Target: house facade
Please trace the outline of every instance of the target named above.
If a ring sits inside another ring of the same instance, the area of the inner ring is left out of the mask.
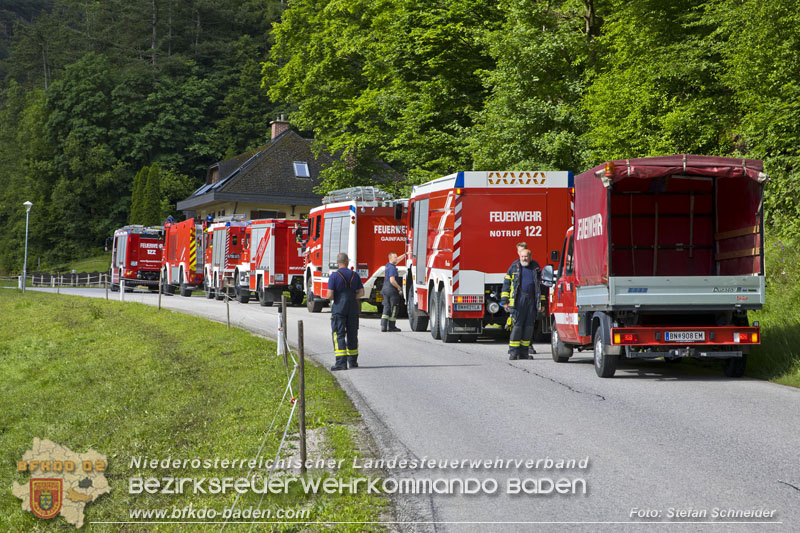
[[[320,171],[332,162],[330,156],[325,153],[315,156],[310,148],[313,140],[303,138],[289,128],[289,123],[283,119],[271,122],[271,138],[268,144],[230,159],[218,162],[209,168],[205,184],[185,199],[177,203],[177,209],[183,212],[186,217],[205,218],[210,215],[214,218],[234,214],[243,214],[249,219],[272,218],[300,219],[307,216],[311,208],[321,205],[321,196],[313,191],[320,183]]]

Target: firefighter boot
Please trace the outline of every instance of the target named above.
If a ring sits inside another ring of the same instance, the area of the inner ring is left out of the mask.
[[[396,326],[396,322],[391,320],[389,322],[388,330],[386,331],[393,332],[398,332],[402,331],[401,329]]]
[[[347,366],[348,356],[344,355],[345,356],[336,356],[335,361],[335,365],[330,368],[331,371],[347,370]]]
[[[350,355],[349,357],[348,355],[348,360],[349,368],[358,368],[358,365],[359,366],[357,362],[358,356],[356,355]]]
[[[381,332],[387,332],[388,330],[388,319],[384,318],[382,318],[381,321]]]

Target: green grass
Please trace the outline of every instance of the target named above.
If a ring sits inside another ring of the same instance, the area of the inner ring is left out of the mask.
[[[85,507],[85,522],[128,520],[129,509],[151,509],[206,505],[219,510],[232,503],[236,495],[128,495],[128,480],[132,477],[246,476],[248,470],[130,470],[131,457],[141,455],[153,458],[254,458],[285,387],[286,373],[281,359],[275,355],[275,343],[207,320],[136,304],[30,292],[23,297],[19,291],[5,290],[0,292],[0,416],[0,475],[0,531],[24,531],[74,528],[59,517],[47,523],[20,509],[20,501],[11,492],[12,481],[24,483],[29,477],[13,468],[36,437],[51,440],[81,454],[91,448],[108,456],[109,466],[106,475],[113,491]],[[362,453],[355,443],[358,414],[330,374],[317,366],[306,364],[307,426],[322,433],[323,458],[341,459]],[[367,495],[307,495],[297,490],[265,498],[261,508],[301,507],[310,509],[309,521],[375,521],[386,510],[385,498]],[[236,508],[259,507],[260,494],[244,494]],[[273,458],[282,432],[273,431],[267,440],[266,455]],[[291,405],[286,401],[275,424],[284,428]],[[347,468],[326,474],[347,479],[355,474]],[[127,525],[126,531],[152,531],[153,525]],[[272,526],[285,531],[309,530],[308,526]],[[187,526],[157,525],[158,530],[176,531]],[[92,525],[91,530],[118,530],[119,526]],[[229,526],[230,531],[245,530],[248,526]],[[357,532],[366,528],[354,526],[349,529]]]
[[[748,375],[795,387],[800,387],[800,239],[768,238],[765,253],[767,280],[766,304],[762,310],[750,314],[751,321],[758,321],[761,327],[761,345],[754,348],[748,360]]]
[[[96,256],[73,261],[69,263],[57,266],[54,271],[63,272],[70,272],[74,270],[78,272],[105,272],[109,270],[111,259],[110,251]]]

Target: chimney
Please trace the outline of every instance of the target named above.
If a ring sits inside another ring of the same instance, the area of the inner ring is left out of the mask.
[[[284,119],[284,115],[281,113],[280,117],[270,123],[271,127],[271,139],[275,140],[274,139],[289,129],[289,122]]]

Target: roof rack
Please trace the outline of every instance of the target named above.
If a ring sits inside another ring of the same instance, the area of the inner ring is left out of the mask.
[[[131,233],[152,233],[163,232],[164,229],[163,226],[152,226],[146,227],[142,225],[127,225],[120,228],[116,231],[127,231]]]
[[[350,188],[342,189],[331,191],[321,200],[323,204],[348,201],[381,201],[392,200],[393,196],[389,193],[373,186],[359,186]]]

